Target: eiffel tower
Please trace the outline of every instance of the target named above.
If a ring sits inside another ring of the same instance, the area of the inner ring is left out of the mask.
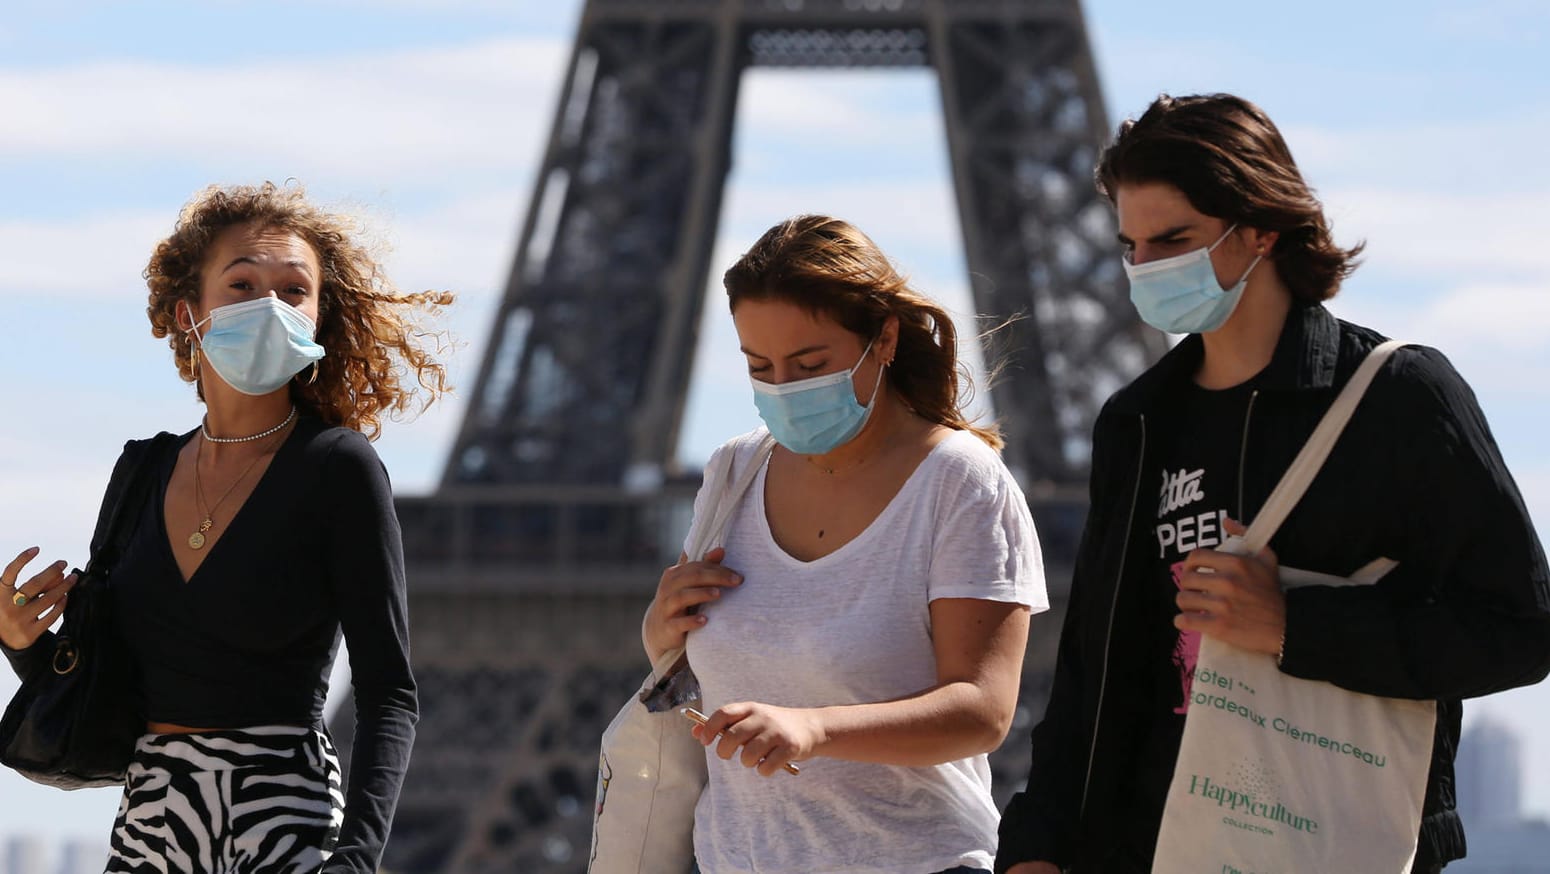
[[[674,464],[731,146],[740,75],[748,67],[933,69],[937,75],[975,309],[990,317],[1023,316],[998,335],[1008,365],[991,396],[1007,438],[1005,457],[1027,491],[1046,556],[1056,613],[1035,620],[1016,725],[991,764],[1001,802],[1026,775],[1027,733],[1047,698],[1061,611],[1083,516],[1088,436],[1100,403],[1163,351],[1163,338],[1139,324],[1125,294],[1110,208],[1094,191],[1090,175],[1108,128],[1079,0],[587,0],[515,259],[460,433],[435,494],[398,499],[409,572],[414,664],[421,691],[421,728],[384,866],[392,872],[579,872],[585,869],[600,731],[646,672],[638,622],[663,567],[676,559],[699,476]],[[348,744],[348,713],[333,728]]]

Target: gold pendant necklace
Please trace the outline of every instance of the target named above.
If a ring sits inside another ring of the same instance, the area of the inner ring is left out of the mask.
[[[196,447],[196,459],[194,475],[195,485],[196,509],[203,518],[198,524],[196,530],[189,535],[187,542],[190,548],[196,550],[202,549],[207,543],[206,533],[213,527],[213,513],[246,477],[263,457],[267,454],[267,450],[259,452],[214,505],[205,510],[200,473],[200,460],[205,442],[202,438]],[[291,420],[287,419],[281,428]]]

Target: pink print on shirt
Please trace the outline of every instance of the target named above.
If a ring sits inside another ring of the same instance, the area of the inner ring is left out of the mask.
[[[1186,712],[1191,693],[1194,672],[1198,659],[1200,643],[1200,631],[1179,631],[1172,658],[1175,668],[1179,671],[1182,693],[1180,705],[1175,708],[1174,712],[1181,715]],[[1171,575],[1176,588],[1182,589],[1181,579],[1185,563],[1180,561],[1171,565]]]
[[[1226,509],[1204,510],[1198,505],[1208,500],[1205,490],[1206,470],[1181,468],[1174,471],[1163,470],[1157,513],[1158,524],[1155,529],[1159,559],[1173,562],[1168,566],[1175,589],[1180,590],[1185,557],[1195,549],[1212,548],[1220,544],[1225,537],[1224,526],[1228,513]],[[1200,643],[1200,632],[1179,632],[1171,658],[1173,665],[1179,674],[1182,694],[1174,713],[1185,714],[1190,696]]]

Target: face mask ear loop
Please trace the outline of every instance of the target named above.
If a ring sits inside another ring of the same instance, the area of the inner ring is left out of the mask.
[[[189,315],[191,327],[182,331],[186,335],[192,334],[194,339],[190,341],[190,367],[191,373],[195,380],[199,380],[200,350],[202,343],[202,337],[198,331],[199,325],[204,322],[194,322],[191,305],[184,301],[180,301]],[[209,321],[211,317],[207,316],[204,321]]]
[[[1235,288],[1245,282],[1254,269],[1263,258],[1263,254],[1258,254],[1241,276],[1239,280],[1231,287]],[[1238,223],[1234,222],[1227,230],[1211,247],[1207,249],[1208,254],[1212,252],[1237,228]]]
[[[1260,261],[1263,260],[1264,255],[1257,255],[1242,275],[1234,287],[1243,284],[1248,278]]]
[[[878,375],[874,384],[874,388],[871,397],[866,406],[870,412],[877,399],[880,389],[888,364],[880,362]]]
[[[848,376],[853,376],[865,361],[872,347],[875,343],[876,337],[869,341],[857,363],[848,371]],[[869,411],[877,395],[877,390],[881,383],[883,367],[880,367],[877,381],[874,386],[872,397],[865,406]]]
[[[869,341],[862,354],[854,366],[848,370],[847,375],[853,376],[855,373],[865,361],[867,356],[875,342],[875,338]]]
[[[1220,238],[1207,249],[1207,253],[1212,253],[1237,227],[1239,224],[1235,222],[1228,228]]]
[[[185,300],[182,303],[188,313],[191,324],[191,327],[187,329],[181,329],[185,335],[192,333],[202,346],[202,336],[198,333],[199,326],[211,320],[213,316],[207,315],[206,319],[198,322],[193,321],[192,307]]]

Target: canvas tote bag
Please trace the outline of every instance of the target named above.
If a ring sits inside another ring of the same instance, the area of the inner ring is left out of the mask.
[[[1153,868],[1157,874],[1402,874],[1410,871],[1414,858],[1435,727],[1435,702],[1377,697],[1283,674],[1270,655],[1246,651],[1202,635],[1180,749],[1163,816]],[[1245,534],[1221,547],[1225,551],[1252,556],[1265,547],[1313,480],[1377,371],[1403,342],[1389,341],[1375,348],[1347,384]],[[1281,567],[1282,586],[1372,584],[1396,564],[1379,558],[1348,579]]]
[[[636,694],[629,698],[602,735],[589,874],[686,874],[692,866],[694,811],[707,779],[705,748],[690,734],[691,724],[677,712],[680,706],[698,705],[699,691],[680,648],[662,654]],[[705,488],[719,497],[710,506],[710,518],[693,520],[685,554],[695,562],[721,541],[729,518],[774,447],[775,440],[766,434],[734,483],[732,473],[738,445],[721,453],[720,463],[705,473]],[[646,699],[665,700],[665,709],[651,710]]]

